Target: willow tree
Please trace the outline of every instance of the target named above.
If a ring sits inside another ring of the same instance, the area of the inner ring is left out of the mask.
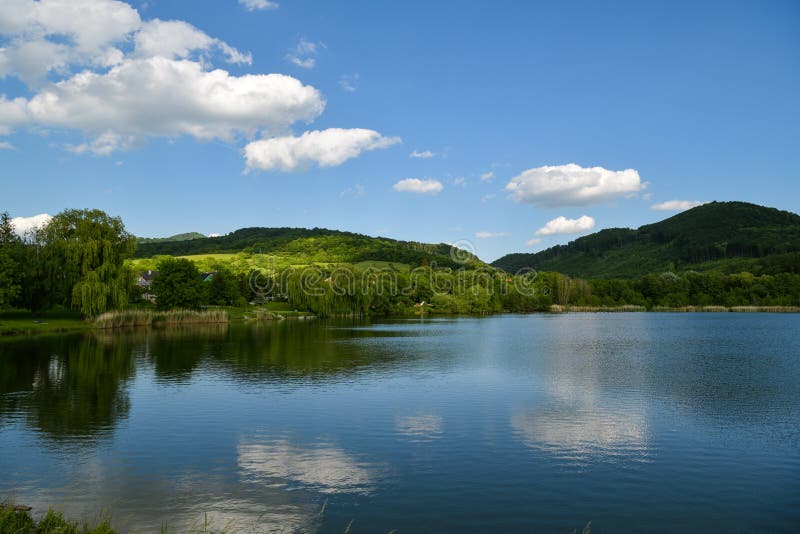
[[[135,250],[135,238],[127,232],[120,218],[111,216],[100,210],[70,210],[57,214],[42,231],[43,247],[42,251],[48,288],[54,303],[73,307],[89,317],[107,310],[124,306],[127,302],[133,276],[124,264],[124,260],[132,256]]]

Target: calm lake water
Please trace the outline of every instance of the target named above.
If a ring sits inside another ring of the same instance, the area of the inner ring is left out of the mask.
[[[800,316],[785,314],[656,314],[635,313],[507,316],[367,322],[286,322],[258,327],[168,330],[121,335],[75,335],[0,342],[0,500],[8,496],[40,513],[52,505],[75,517],[91,518],[104,507],[120,529],[148,532],[166,522],[179,529],[202,526],[205,512],[217,528],[342,532],[352,519],[351,532],[571,532],[592,520],[592,532],[653,531],[796,531],[800,522]]]

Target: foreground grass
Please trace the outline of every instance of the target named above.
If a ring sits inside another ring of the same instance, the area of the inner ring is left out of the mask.
[[[33,519],[28,511],[11,505],[0,504],[0,532],[8,534],[114,534],[115,530],[110,525],[107,519],[100,520],[94,526],[86,523],[80,524],[76,521],[67,520],[60,512],[49,510],[43,518],[37,521]]]

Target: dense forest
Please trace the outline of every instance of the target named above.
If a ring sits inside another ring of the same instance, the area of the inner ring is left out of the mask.
[[[713,202],[686,211],[660,222],[634,229],[616,228],[603,230],[577,239],[566,245],[559,245],[534,254],[508,254],[491,264],[508,272],[514,272],[525,267],[546,271],[557,271],[571,276],[587,278],[632,278],[660,272],[712,271],[730,274],[745,272],[759,274],[800,273],[800,216],[793,213],[742,202]]]

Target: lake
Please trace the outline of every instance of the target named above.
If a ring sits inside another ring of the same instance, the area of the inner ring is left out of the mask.
[[[286,321],[272,325],[143,331],[125,334],[82,334],[0,341],[0,496],[43,512],[53,506],[76,518],[92,518],[105,509],[119,529],[149,532],[166,522],[179,530],[202,527],[207,519],[217,529],[343,532],[352,520],[351,532],[571,532],[592,521],[592,532],[795,531],[800,523],[800,316],[789,314],[578,313],[371,321]]]

